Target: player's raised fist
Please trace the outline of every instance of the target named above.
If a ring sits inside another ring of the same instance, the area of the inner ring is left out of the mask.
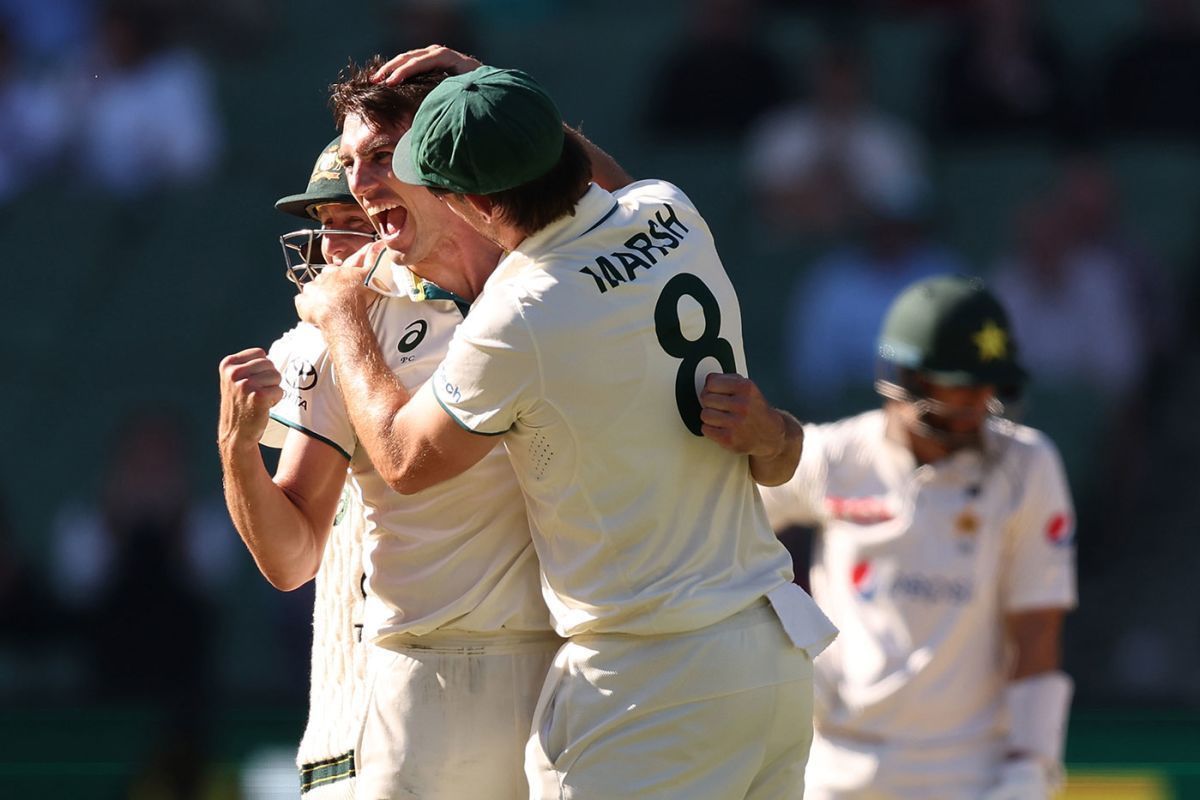
[[[256,444],[267,426],[269,409],[282,399],[281,375],[261,348],[251,348],[227,356],[220,362],[219,371],[221,399],[218,435],[218,442],[221,447],[251,446]]]
[[[390,85],[396,85],[413,76],[433,71],[442,71],[454,74],[461,74],[472,71],[482,65],[479,60],[440,45],[432,45],[427,47],[405,52],[394,57],[381,66],[371,77],[375,82]]]

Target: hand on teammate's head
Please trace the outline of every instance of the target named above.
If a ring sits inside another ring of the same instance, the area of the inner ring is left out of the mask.
[[[442,71],[454,74],[465,74],[483,65],[479,60],[441,45],[433,45],[402,53],[385,62],[371,77],[374,82],[389,85],[396,85],[415,75],[436,71]]]

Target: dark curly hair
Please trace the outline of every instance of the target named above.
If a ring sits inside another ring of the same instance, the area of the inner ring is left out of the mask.
[[[341,128],[347,116],[354,115],[360,116],[374,129],[383,125],[409,122],[428,93],[450,75],[445,72],[430,72],[414,76],[395,86],[373,83],[370,78],[385,62],[381,55],[375,55],[362,67],[351,60],[339,74],[338,81],[329,86],[330,102],[337,126]]]

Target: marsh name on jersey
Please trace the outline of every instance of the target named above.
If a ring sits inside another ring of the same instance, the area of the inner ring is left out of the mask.
[[[593,278],[601,294],[624,283],[638,279],[637,269],[649,269],[680,246],[689,229],[682,222],[671,205],[663,203],[663,210],[656,211],[653,219],[648,221],[646,231],[636,233],[624,242],[625,250],[612,251],[608,257],[603,255],[595,257],[595,267],[589,266],[582,267],[579,271]],[[613,264],[613,260],[618,261],[625,274]]]

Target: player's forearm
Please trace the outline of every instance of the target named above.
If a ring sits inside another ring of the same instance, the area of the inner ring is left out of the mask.
[[[1061,663],[1062,626],[1065,613],[1062,609],[1036,609],[1007,615],[1005,621],[1006,633],[1013,653],[1012,668],[1010,679],[1014,681],[1033,676],[1058,670]]]
[[[376,471],[390,484],[409,469],[414,460],[411,437],[407,437],[401,411],[412,397],[388,367],[374,332],[365,318],[349,315],[323,331],[352,426]]]
[[[320,563],[323,540],[319,537],[298,502],[272,480],[265,467],[257,443],[229,441],[221,443],[220,450],[224,480],[224,493],[228,510],[237,530],[263,576],[277,589],[290,591],[304,584],[314,576]]]
[[[750,455],[751,474],[757,484],[764,486],[777,486],[785,483],[792,478],[799,464],[803,449],[804,434],[802,425],[788,412],[776,409],[783,422],[783,432],[773,451]]]

